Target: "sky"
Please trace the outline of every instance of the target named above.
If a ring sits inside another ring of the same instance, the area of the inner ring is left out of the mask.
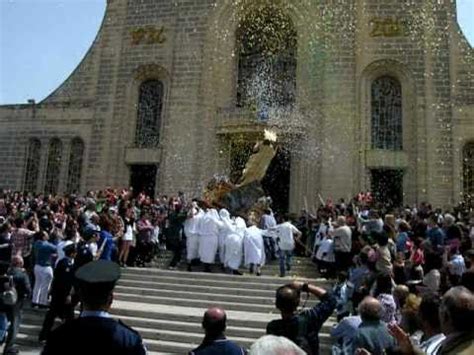
[[[105,10],[106,0],[0,0],[0,104],[26,103],[28,99],[34,99],[38,102],[45,98],[69,76],[85,55],[96,35],[102,21]],[[474,45],[474,0],[457,0],[458,6],[458,19],[464,33],[472,45]]]

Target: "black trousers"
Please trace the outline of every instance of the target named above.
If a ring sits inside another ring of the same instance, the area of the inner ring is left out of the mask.
[[[183,251],[183,247],[182,243],[177,243],[169,246],[171,247],[169,248],[173,253],[173,257],[170,263],[171,268],[172,267],[176,267],[179,263],[181,260]]]
[[[74,319],[74,308],[73,304],[66,304],[63,300],[54,302],[54,298],[51,303],[50,307],[45,316],[42,328],[39,335],[39,341],[46,340],[54,324],[56,318],[60,318],[66,320],[64,321],[69,321]]]
[[[276,249],[275,240],[271,237],[263,237],[265,250],[266,258],[268,260],[275,260],[276,258]]]
[[[335,255],[336,267],[338,271],[348,271],[348,270],[352,263],[352,254],[349,252],[347,252],[335,251]]]

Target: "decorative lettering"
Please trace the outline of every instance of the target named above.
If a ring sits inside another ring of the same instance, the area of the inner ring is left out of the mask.
[[[163,44],[166,40],[165,33],[164,35],[165,30],[164,26],[158,27],[150,26],[145,27],[134,28],[131,32],[131,41],[132,45],[149,44]]]
[[[399,19],[395,18],[372,18],[369,24],[370,32],[370,37],[392,37],[405,36],[407,28],[405,22]]]

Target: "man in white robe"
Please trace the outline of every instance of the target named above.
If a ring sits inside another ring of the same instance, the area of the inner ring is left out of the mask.
[[[217,251],[218,247],[218,241],[219,229],[224,225],[220,220],[218,213],[215,209],[208,209],[205,213],[200,219],[199,226],[199,254],[201,262],[204,264],[204,272],[211,272],[211,265],[214,264]]]
[[[225,209],[221,209],[219,212],[219,216],[223,226],[219,229],[218,244],[219,256],[219,260],[223,268],[225,268],[224,262],[225,256],[225,241],[229,234],[234,233],[235,227],[230,217],[230,213]]]
[[[252,275],[255,270],[257,276],[261,276],[261,267],[265,262],[265,251],[263,237],[264,231],[258,228],[254,219],[250,218],[249,221],[249,227],[246,229],[244,237],[244,243],[245,265],[249,267],[249,271]]]
[[[243,250],[243,241],[246,229],[246,225],[245,220],[238,216],[235,220],[235,225],[234,232],[229,234],[225,240],[225,248],[224,265],[235,275],[242,275],[242,273],[238,270],[242,262]]]
[[[188,217],[184,224],[184,232],[186,236],[186,240],[188,271],[192,271],[192,261],[199,258],[199,223],[204,213],[197,205],[197,203],[193,201],[192,206],[188,213]]]

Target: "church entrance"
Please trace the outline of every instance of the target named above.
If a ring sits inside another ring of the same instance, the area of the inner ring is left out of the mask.
[[[277,153],[273,159],[264,178],[261,182],[262,187],[266,195],[271,197],[273,202],[273,211],[286,214],[289,210],[290,184],[290,152],[283,147],[279,147]],[[231,151],[230,158],[230,178],[233,183],[237,183],[242,175],[243,170],[253,150],[254,143],[249,141],[232,142],[230,146]]]
[[[371,189],[376,202],[388,207],[400,207],[403,203],[403,177],[404,173],[403,170],[387,169],[371,169]]]
[[[290,153],[286,148],[279,147],[276,155],[273,159],[267,171],[267,173],[261,183],[266,195],[272,197],[273,204],[272,204],[274,212],[283,213],[287,213],[289,210],[290,184],[290,172],[291,164]]]
[[[142,192],[149,196],[155,196],[156,175],[157,177],[158,166],[153,164],[154,165],[131,165],[130,168],[131,173],[130,178],[130,184],[133,189],[135,196]]]

